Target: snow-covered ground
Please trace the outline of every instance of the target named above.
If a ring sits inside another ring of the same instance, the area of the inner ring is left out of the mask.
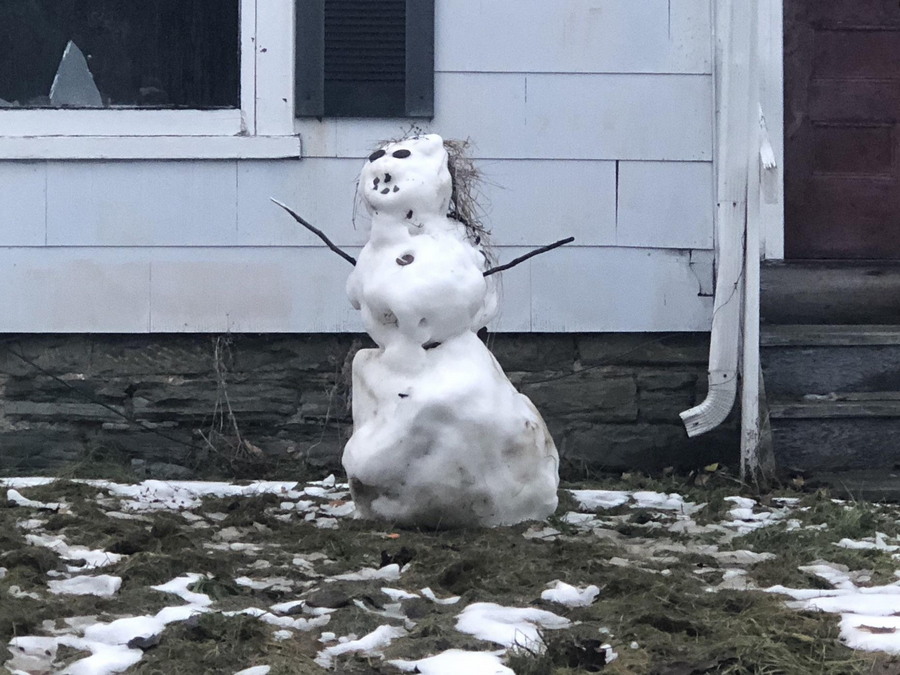
[[[630,635],[616,635],[614,618],[590,613],[603,601],[612,569],[627,568],[662,577],[683,573],[689,556],[713,562],[689,571],[699,593],[742,591],[778,595],[790,609],[832,614],[843,644],[852,649],[900,654],[900,580],[875,583],[870,570],[857,570],[823,559],[811,559],[795,570],[809,587],[759,586],[752,573],[754,566],[775,559],[781,552],[739,548],[742,536],[768,528],[787,533],[826,529],[801,517],[809,507],[793,498],[773,499],[765,505],[744,496],[728,496],[712,519],[704,505],[678,495],[644,490],[571,489],[551,522],[449,535],[396,530],[355,518],[347,486],[331,476],[316,482],[260,482],[249,484],[147,481],[130,485],[94,480],[71,483],[29,478],[0,479],[1,514],[12,528],[0,542],[19,542],[16,551],[0,549],[0,604],[0,628],[28,618],[4,617],[2,612],[51,605],[61,613],[35,624],[29,634],[8,634],[6,669],[15,674],[54,672],[97,675],[123,672],[147,658],[157,658],[173,627],[213,616],[254,618],[269,636],[262,644],[296,646],[295,657],[310,667],[351,673],[353,658],[382,660],[387,672],[494,674],[515,672],[507,664],[512,654],[541,654],[549,637],[578,631],[580,641],[593,634],[592,659],[622,673],[630,651],[643,649]],[[178,558],[175,536],[202,556],[185,559],[197,568],[180,570],[164,581],[135,589],[137,563],[168,549],[166,564]],[[900,558],[900,538],[874,530],[865,536],[832,541],[833,551]],[[283,654],[266,663],[266,647],[249,662],[230,663],[230,673],[285,672]],[[28,575],[15,554],[25,550],[50,555],[41,576]],[[532,555],[537,577],[503,577],[501,566],[525,561]],[[475,537],[502,539],[496,550],[456,555]],[[146,606],[122,607],[137,591],[156,599]],[[597,560],[573,559],[561,547],[578,545]],[[541,568],[541,556],[558,560]],[[837,512],[855,507],[833,503]],[[223,578],[222,569],[233,570],[232,578]],[[426,641],[438,631],[442,639]]]

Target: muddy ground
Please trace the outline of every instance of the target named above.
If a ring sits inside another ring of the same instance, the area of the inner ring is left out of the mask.
[[[805,674],[900,673],[900,659],[890,656],[894,627],[839,612],[805,610],[784,593],[761,591],[777,586],[829,593],[836,588],[897,590],[899,510],[896,506],[837,501],[824,491],[785,490],[762,497],[750,495],[727,473],[714,466],[696,476],[655,478],[627,475],[563,487],[558,512],[548,521],[487,530],[421,531],[355,519],[345,486],[331,478],[311,483],[209,485],[149,482],[139,486],[59,480],[40,484],[0,478],[0,661],[12,672],[109,672],[84,669],[102,656],[132,658],[128,673],[232,673],[258,665],[272,673],[399,673],[403,664],[454,649],[493,653],[501,665],[482,672],[525,675],[586,673],[676,675],[699,673],[790,673]],[[516,644],[462,631],[461,614],[477,603],[537,609],[561,619],[533,623]],[[110,596],[53,593],[53,582],[101,575],[122,580]],[[191,606],[175,619],[90,642],[122,617],[159,617],[161,610]],[[561,604],[545,593],[556,582],[600,590],[585,607]],[[848,648],[868,635],[881,639],[879,652]],[[151,588],[184,578],[167,591]]]

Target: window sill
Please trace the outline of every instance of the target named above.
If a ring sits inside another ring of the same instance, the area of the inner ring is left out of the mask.
[[[297,159],[301,157],[301,140],[298,135],[284,136],[0,136],[0,160],[133,160],[236,159]]]

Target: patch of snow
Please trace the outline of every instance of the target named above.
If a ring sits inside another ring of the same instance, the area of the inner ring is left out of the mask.
[[[817,562],[810,565],[797,567],[801,572],[818,576],[836,588],[856,589],[856,586],[851,579],[849,572],[849,568],[843,565],[838,565],[825,562]]]
[[[546,541],[554,541],[560,533],[560,531],[554,528],[547,526],[530,526],[522,535],[527,539],[536,539]]]
[[[88,574],[61,580],[52,580],[48,582],[48,588],[51,594],[94,595],[101,597],[111,597],[120,589],[122,582],[122,577],[107,575],[88,576]]]
[[[419,673],[425,675],[515,675],[514,671],[502,664],[501,658],[502,652],[473,652],[456,649],[450,649],[433,656],[413,661],[405,660],[391,660],[387,663],[405,672]]]
[[[327,625],[330,621],[330,614],[326,613],[308,619],[302,617],[296,618],[289,616],[284,616],[273,614],[272,612],[255,607],[251,607],[238,611],[223,612],[223,616],[248,615],[259,619],[265,623],[283,628],[289,628],[305,632],[317,628]]]
[[[380,591],[395,601],[406,599],[420,598],[419,594],[411,593],[400,589],[396,589],[385,587],[381,587]]]
[[[293,581],[285,577],[275,577],[259,579],[254,579],[244,576],[235,579],[235,584],[257,590],[273,589],[277,591],[290,591],[293,587]]]
[[[235,672],[234,675],[267,675],[271,669],[271,667],[267,665],[261,666],[256,666],[248,668]]]
[[[630,493],[626,491],[594,490],[569,490],[570,494],[575,498],[581,508],[590,511],[595,511],[603,509],[609,509],[617,507],[627,503],[630,499]]]
[[[16,585],[11,585],[8,589],[8,593],[12,596],[16,598],[27,598],[31,599],[40,600],[41,596],[36,593],[23,591],[20,586]]]
[[[563,522],[580,527],[587,527],[589,528],[600,522],[593,514],[570,511],[563,515],[561,519]]]
[[[48,521],[41,519],[27,519],[16,522],[16,527],[20,529],[27,530],[35,530],[39,529],[45,525]]]
[[[364,568],[356,572],[346,573],[334,576],[326,580],[330,582],[335,581],[359,581],[382,580],[399,580],[402,570],[398,564],[394,563],[380,568]]]
[[[337,486],[335,475],[332,473],[325,478],[321,480],[317,481],[310,481],[307,485],[313,485],[317,486],[333,488]]]
[[[66,505],[61,502],[48,503],[33,500],[23,496],[19,491],[10,487],[7,491],[7,499],[19,506],[56,511],[62,510]]]
[[[334,518],[322,517],[318,517],[312,520],[312,521],[315,526],[320,529],[338,529],[339,525],[338,520]]]
[[[204,497],[227,497],[254,496],[262,494],[280,494],[293,490],[297,485],[297,481],[260,481],[244,486],[222,482],[200,481],[173,481],[147,480],[138,484],[122,484],[105,481],[94,481],[90,483],[106,489],[115,496],[123,499],[122,508],[139,511],[192,509],[198,507]]]
[[[282,614],[286,614],[291,612],[295,607],[304,605],[305,601],[301,600],[296,600],[276,604],[271,606],[270,609],[278,613]]]
[[[634,508],[641,508],[674,511],[684,514],[689,515],[701,509],[703,505],[699,505],[689,502],[685,502],[683,497],[675,493],[667,494],[649,491],[637,491],[632,494],[632,498],[635,503],[631,505]]]
[[[79,560],[84,561],[84,565],[68,567],[70,572],[76,572],[86,569],[91,569],[114,564],[120,561],[124,556],[119,554],[98,550],[92,550],[84,546],[71,546],[67,544],[64,535],[25,534],[25,538],[27,542],[33,545],[46,547],[53,551],[65,560]]]
[[[729,510],[729,516],[734,520],[722,523],[727,527],[736,530],[738,534],[742,535],[757,529],[783,521],[790,511],[789,507],[773,510],[757,510],[758,505],[755,499],[737,496],[730,496],[723,499],[732,503],[734,507]]]
[[[544,644],[540,636],[541,629],[560,629],[569,627],[572,623],[567,619],[548,611],[532,608],[511,608],[492,603],[482,602],[469,605],[457,617],[456,629],[480,639],[494,642],[509,648],[520,647],[533,652],[543,652]]]
[[[11,488],[17,488],[22,489],[47,485],[56,481],[56,478],[38,477],[9,477],[5,478],[0,478],[0,486]]]
[[[206,574],[188,573],[161,585],[151,586],[153,590],[177,595],[190,604],[207,607],[213,603],[212,599],[206,594],[198,593],[188,590],[188,586],[192,585],[201,579],[208,578]]]
[[[251,553],[249,554],[257,553],[263,550],[263,546],[256,544],[240,542],[228,542],[226,543],[205,543],[204,547],[212,550],[216,550],[238,552]]]
[[[828,597],[820,596],[794,602],[788,605],[800,609],[821,611],[831,613],[868,615],[875,616],[891,616],[900,614],[900,589],[893,587],[886,591],[874,587],[865,589],[870,592],[847,593]]]
[[[775,554],[768,552],[756,552],[748,550],[733,550],[729,551],[717,551],[708,553],[719,562],[723,564],[738,565],[750,565],[776,558]]]
[[[442,599],[438,599],[430,587],[426,587],[421,589],[420,588],[420,593],[425,597],[431,600],[437,604],[446,605],[455,604],[459,602],[461,596],[452,596]]]
[[[599,588],[595,585],[590,585],[583,588],[579,588],[558,580],[550,582],[551,587],[541,593],[541,599],[570,607],[586,607],[593,603],[599,593]]]
[[[840,547],[851,549],[864,549],[879,550],[887,552],[893,552],[900,551],[900,545],[892,545],[887,543],[887,535],[880,532],[876,532],[874,537],[861,540],[853,540],[845,537],[835,544]]]
[[[365,656],[382,657],[381,650],[390,645],[392,641],[408,634],[405,629],[391,625],[383,625],[361,638],[349,640],[330,646],[319,652],[315,659],[316,663],[326,669],[330,669],[334,661],[334,657],[350,653],[359,653]]]
[[[351,501],[345,501],[337,500],[333,503],[329,503],[322,506],[321,510],[325,515],[337,518],[351,516],[355,511],[355,504]]]

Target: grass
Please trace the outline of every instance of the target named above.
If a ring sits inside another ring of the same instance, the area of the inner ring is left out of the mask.
[[[789,610],[780,596],[753,591],[707,591],[725,567],[713,556],[689,546],[691,535],[671,536],[665,528],[671,516],[651,510],[620,508],[602,515],[617,514],[620,543],[592,536],[560,520],[562,515],[578,507],[568,492],[561,492],[560,508],[549,523],[563,534],[548,542],[522,537],[529,524],[491,529],[436,531],[394,528],[390,524],[344,519],[338,529],[320,529],[300,517],[277,519],[279,496],[207,499],[195,513],[224,513],[224,520],[192,523],[179,514],[162,511],[147,514],[147,520],[110,519],[95,499],[101,490],[68,481],[19,491],[34,500],[69,502],[70,514],[39,512],[0,502],[0,565],[8,570],[0,582],[0,659],[10,638],[42,632],[42,621],[93,614],[106,621],[119,616],[153,612],[181,601],[148,588],[190,571],[209,574],[191,588],[211,596],[220,610],[265,607],[315,590],[341,606],[324,630],[360,636],[385,623],[399,624],[380,615],[390,601],[379,589],[386,585],[414,591],[429,585],[439,597],[461,595],[457,605],[441,605],[422,600],[405,600],[402,607],[415,622],[407,636],[385,649],[385,658],[419,659],[452,648],[492,651],[497,646],[457,632],[456,616],[467,603],[486,601],[547,609],[574,621],[571,629],[545,632],[546,653],[512,652],[507,662],[518,675],[571,675],[588,672],[643,675],[686,675],[698,673],[837,675],[900,672],[900,663],[883,656],[851,651],[839,643],[837,617]],[[796,569],[819,559],[872,571],[872,584],[894,579],[895,562],[885,552],[844,549],[833,545],[842,538],[872,537],[875,531],[900,535],[895,508],[863,503],[835,503],[826,493],[792,494],[801,499],[794,513],[802,528],[790,532],[782,522],[730,540],[729,548],[773,552],[777,558],[748,567],[748,576],[761,587],[778,583],[809,588],[824,583]],[[280,642],[273,637],[273,627],[249,616],[227,616],[215,612],[168,627],[131,673],[231,672],[254,665],[271,665],[273,674],[325,672],[312,660],[322,647],[319,629]],[[123,577],[122,589],[114,599],[47,595],[46,573],[64,566],[54,552],[27,544],[15,522],[36,517],[46,520],[45,529],[74,543],[124,553],[127,557],[102,572]],[[576,487],[676,492],[705,507],[694,516],[699,523],[718,523],[732,506],[724,497],[740,493],[728,476],[713,475],[699,484],[694,478],[633,476],[581,484]],[[555,578],[576,585],[597,584],[602,592],[590,607],[567,608],[540,600],[541,591]],[[399,582],[325,582],[320,578],[393,561],[410,562]],[[339,657],[335,669],[348,675],[394,672],[380,658]],[[261,553],[211,550],[208,546],[224,528],[236,528],[241,542],[260,545]],[[254,590],[233,583],[240,576],[289,578],[294,591]],[[291,563],[296,556],[324,552],[315,573]],[[10,596],[11,586],[43,594],[41,601]],[[607,665],[601,644],[612,643],[619,657]],[[622,567],[609,560],[629,556],[633,563]],[[251,567],[258,558],[272,563],[264,570]],[[60,663],[78,658],[79,653],[61,654]]]

